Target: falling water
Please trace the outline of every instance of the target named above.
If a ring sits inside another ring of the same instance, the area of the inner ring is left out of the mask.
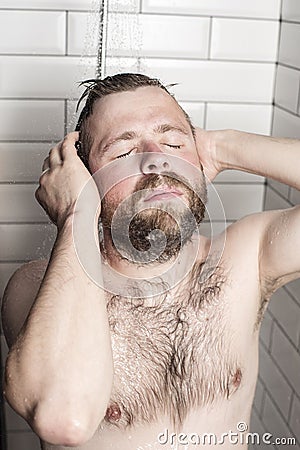
[[[100,2],[99,15],[98,42],[97,65],[96,72],[97,78],[104,78],[105,72],[106,53],[107,31],[108,7],[108,0],[101,0]]]

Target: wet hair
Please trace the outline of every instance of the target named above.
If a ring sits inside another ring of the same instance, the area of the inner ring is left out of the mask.
[[[91,79],[80,82],[80,86],[85,86],[85,90],[77,103],[76,113],[77,112],[82,101],[85,100],[85,104],[80,114],[75,131],[80,131],[80,141],[76,145],[79,155],[86,166],[89,170],[89,155],[93,142],[93,137],[90,132],[89,119],[93,112],[94,105],[97,100],[111,94],[135,90],[140,87],[146,87],[153,86],[161,89],[171,96],[178,105],[184,114],[187,121],[191,129],[193,136],[195,136],[195,129],[188,115],[178,103],[172,94],[166,89],[173,86],[177,83],[165,86],[161,83],[159,79],[149,77],[143,74],[137,73],[121,73],[101,79]]]

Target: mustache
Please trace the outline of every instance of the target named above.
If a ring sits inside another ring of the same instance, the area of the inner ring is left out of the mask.
[[[159,187],[166,186],[170,188],[183,187],[187,190],[191,189],[190,182],[183,177],[173,172],[165,172],[162,174],[158,174],[154,173],[145,175],[142,179],[138,181],[133,192],[137,192],[143,190],[159,188]]]

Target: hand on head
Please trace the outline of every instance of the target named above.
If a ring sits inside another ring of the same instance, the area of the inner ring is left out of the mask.
[[[79,132],[71,132],[60,142],[50,150],[49,155],[44,161],[42,169],[43,171],[39,180],[39,186],[35,194],[36,198],[45,210],[52,221],[61,229],[68,217],[72,216],[78,196],[79,196],[84,186],[87,186],[87,191],[84,195],[88,195],[88,202],[90,209],[95,211],[99,208],[100,200],[98,189],[86,167],[78,156],[75,144],[79,137]],[[97,213],[100,214],[100,209]]]

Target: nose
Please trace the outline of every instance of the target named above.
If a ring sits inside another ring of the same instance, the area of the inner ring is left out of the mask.
[[[153,173],[159,173],[166,172],[171,170],[171,163],[169,158],[167,154],[162,151],[158,146],[154,145],[146,146],[142,157],[141,164],[141,169],[142,173],[146,174]]]

